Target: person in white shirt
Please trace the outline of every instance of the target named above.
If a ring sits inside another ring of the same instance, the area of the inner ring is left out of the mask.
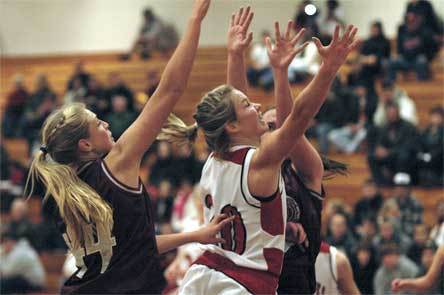
[[[250,66],[247,71],[247,79],[251,86],[259,86],[268,89],[273,86],[273,78],[272,71],[265,43],[266,38],[270,36],[270,32],[264,30],[261,34],[261,42],[257,43],[253,45],[250,51]]]

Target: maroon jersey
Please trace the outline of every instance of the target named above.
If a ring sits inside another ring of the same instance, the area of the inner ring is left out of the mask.
[[[306,232],[309,243],[308,249],[301,245],[292,245],[285,254],[283,266],[280,278],[278,292],[280,294],[313,294],[316,290],[315,264],[316,258],[320,250],[321,240],[320,232],[321,228],[321,219],[322,203],[324,196],[324,191],[320,194],[307,188],[291,165],[291,160],[286,160],[282,165],[282,170],[287,196],[295,199],[300,209],[300,222]]]
[[[81,179],[89,185],[105,200],[110,204],[113,209],[114,226],[107,225],[100,227],[87,226],[84,230],[86,232],[85,247],[71,250],[76,259],[77,270],[65,283],[60,292],[65,293],[143,293],[147,294],[160,293],[165,285],[163,274],[160,267],[153,220],[151,213],[151,206],[149,197],[141,181],[138,188],[131,188],[119,182],[110,172],[103,160],[99,159],[90,163],[82,168],[78,174]],[[55,201],[50,197],[44,206],[52,211],[67,243],[70,247],[69,237],[66,233],[66,229],[55,206]]]

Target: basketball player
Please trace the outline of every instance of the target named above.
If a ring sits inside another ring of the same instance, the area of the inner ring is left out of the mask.
[[[195,118],[196,124],[188,127],[176,117],[171,117],[161,137],[179,144],[185,144],[194,138],[198,128],[202,128],[207,144],[213,152],[208,159],[203,169],[201,184],[205,206],[205,220],[207,224],[216,213],[223,212],[236,217],[232,224],[221,232],[221,237],[227,240],[223,246],[216,245],[206,246],[206,251],[188,271],[180,288],[180,294],[216,294],[221,292],[235,294],[271,294],[276,292],[278,280],[282,265],[286,216],[285,190],[281,175],[280,166],[292,149],[295,138],[301,137],[323,102],[336,73],[348,54],[357,44],[353,41],[356,31],[353,27],[349,27],[343,38],[339,39],[339,28],[336,29],[335,37],[330,45],[325,47],[317,40],[318,48],[324,58],[324,62],[318,74],[301,94],[281,128],[264,136],[269,128],[261,118],[260,105],[252,103],[244,93],[230,86],[220,86],[206,94],[197,107]],[[272,47],[271,40],[267,38],[267,48],[274,71],[276,83],[288,83],[287,70],[290,62],[306,45],[293,48],[304,32],[300,32],[295,38],[290,38],[290,30],[282,37],[279,32],[279,26],[276,22],[277,44]],[[239,35],[248,38],[244,29],[250,16],[232,17],[232,25],[240,27]]]
[[[437,251],[434,257],[431,265],[428,271],[424,276],[414,279],[397,279],[393,280],[392,285],[392,292],[400,292],[427,293],[431,288],[437,284],[439,284],[438,289],[440,294],[444,294],[444,246],[441,246]]]
[[[68,105],[52,114],[45,122],[42,132],[42,147],[32,164],[29,177],[32,192],[36,181],[41,181],[46,189],[44,208],[52,213],[62,232],[64,238],[76,260],[77,271],[68,279],[60,292],[65,293],[160,293],[164,285],[164,279],[159,264],[158,253],[164,253],[185,243],[195,241],[205,243],[223,243],[222,239],[216,237],[217,232],[230,220],[222,215],[216,215],[209,225],[193,233],[159,236],[155,236],[151,207],[148,195],[139,178],[139,172],[142,156],[155,139],[163,123],[185,89],[197,49],[201,24],[209,8],[210,0],[196,0],[183,39],[166,67],[158,88],[137,119],[115,143],[106,123],[98,119],[96,115],[80,104]]]
[[[315,263],[317,287],[316,290],[316,295],[343,295],[354,294],[359,295],[360,292],[354,281],[352,269],[348,259],[345,254],[339,251],[334,247],[322,242],[321,244],[320,251]]]

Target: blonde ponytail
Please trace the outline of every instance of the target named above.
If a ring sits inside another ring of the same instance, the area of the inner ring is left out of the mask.
[[[175,114],[171,113],[168,118],[162,129],[160,134],[157,137],[158,140],[162,140],[167,141],[178,146],[182,146],[191,144],[195,144],[194,143],[197,137],[198,131],[198,127],[196,123],[192,125],[188,126],[179,118]]]
[[[77,152],[77,144],[80,139],[89,137],[88,128],[91,117],[82,104],[73,104],[58,111],[49,117],[44,125],[42,133],[42,141],[44,145],[42,151],[38,152],[31,165],[25,189],[31,195],[38,180],[46,187],[44,199],[52,197],[56,202],[60,215],[67,227],[67,231],[72,248],[85,247],[87,225],[92,225],[108,224],[112,229],[113,221],[112,207],[92,188],[78,177],[72,165],[78,165],[78,162],[69,160]],[[65,152],[64,162],[58,161],[53,156],[61,156]]]

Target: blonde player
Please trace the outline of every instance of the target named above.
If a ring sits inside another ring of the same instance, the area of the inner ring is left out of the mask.
[[[322,241],[320,251],[316,260],[315,266],[317,286],[316,295],[339,295],[341,294],[346,295],[350,294],[359,295],[360,293],[354,281],[352,268],[345,254],[339,251],[334,247]]]

